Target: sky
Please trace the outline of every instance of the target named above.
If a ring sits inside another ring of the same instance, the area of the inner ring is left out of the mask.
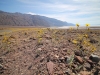
[[[18,12],[27,14],[38,15],[44,16],[57,19],[63,21],[64,21],[75,24],[77,23],[83,26],[87,23],[88,23],[92,26],[99,25],[100,27],[100,0],[0,0],[0,10],[8,12],[12,12],[13,13]]]

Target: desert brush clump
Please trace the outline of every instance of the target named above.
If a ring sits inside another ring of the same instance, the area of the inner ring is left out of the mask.
[[[2,39],[2,47],[5,51],[6,50],[10,51],[10,46],[9,45],[11,44],[10,40],[10,36],[6,34],[5,33]]]
[[[70,32],[74,30],[74,29],[75,28],[71,27],[69,28]]]
[[[38,44],[40,44],[43,38],[43,36],[45,29],[40,28],[40,29],[37,30],[37,34]]]
[[[88,31],[91,29],[89,28],[90,24],[86,24],[86,30],[82,34],[79,34],[78,32],[76,38],[73,39],[73,40],[71,40],[72,41],[72,43],[76,44],[78,50],[81,50],[83,52],[88,54],[90,54],[96,51],[96,47],[90,42],[90,39],[89,39],[89,32]],[[78,30],[79,24],[76,24]],[[88,32],[88,33],[87,32]]]

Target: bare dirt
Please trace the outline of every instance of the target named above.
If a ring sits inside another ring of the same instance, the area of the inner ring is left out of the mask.
[[[79,53],[82,51],[78,50],[77,45],[71,42],[73,39],[77,38],[77,34],[84,34],[86,30],[78,30],[60,29],[48,29],[50,28],[44,29],[30,29],[30,28],[26,30],[21,29],[17,31],[11,32],[5,35],[1,34],[0,35],[0,75],[79,75],[100,75],[100,62],[96,62],[91,59],[90,61],[91,54],[93,54],[97,55],[99,59],[100,55],[100,30],[91,30],[86,34],[90,35],[88,37],[89,42],[95,46],[96,48],[96,50],[92,53],[93,52],[84,55],[84,54]],[[82,49],[84,48],[80,48],[78,49]],[[0,30],[4,30],[4,27],[3,29]],[[4,39],[4,43],[3,41]],[[87,59],[84,59],[85,58]]]

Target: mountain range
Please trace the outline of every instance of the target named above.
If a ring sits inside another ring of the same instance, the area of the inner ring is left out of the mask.
[[[69,26],[73,26],[74,24],[62,21],[56,19],[43,16],[37,15],[25,14],[17,12],[16,13],[12,13],[8,12],[0,11],[0,25],[7,26],[33,26],[38,27],[36,26],[45,27],[54,27]]]

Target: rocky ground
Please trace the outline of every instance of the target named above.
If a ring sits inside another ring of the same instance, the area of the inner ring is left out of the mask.
[[[42,28],[44,29],[38,28],[24,28],[26,29],[20,28],[8,29],[13,31],[12,32],[3,34],[0,34],[0,75],[100,75],[100,30],[91,30],[87,31],[86,29],[82,30],[62,29],[56,29]],[[4,28],[1,28],[0,30],[4,30]]]

